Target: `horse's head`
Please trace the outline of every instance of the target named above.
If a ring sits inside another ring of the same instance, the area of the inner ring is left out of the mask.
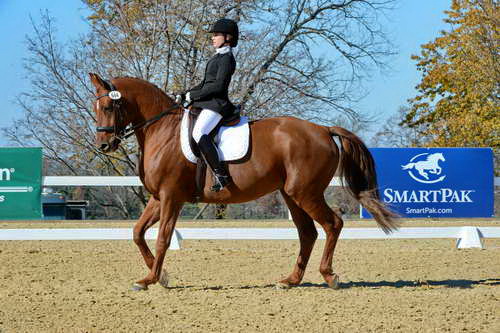
[[[98,74],[89,73],[90,79],[96,90],[96,98],[94,104],[94,111],[96,115],[96,147],[103,152],[112,152],[118,149],[122,136],[129,121],[126,117],[126,113],[122,110],[124,99],[123,92],[119,92],[111,83],[100,78]]]
[[[434,154],[433,154],[436,160],[439,161],[443,161],[444,163],[445,159],[442,153],[436,153]]]

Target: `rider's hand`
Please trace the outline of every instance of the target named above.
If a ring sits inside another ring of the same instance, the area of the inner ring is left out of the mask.
[[[175,103],[181,105],[185,108],[188,108],[192,101],[191,102],[190,92],[186,92],[188,93],[178,93],[175,98]]]

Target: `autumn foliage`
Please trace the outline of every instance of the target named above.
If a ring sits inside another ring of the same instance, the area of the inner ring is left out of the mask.
[[[493,147],[497,152],[500,145],[500,121],[498,103],[500,77],[498,60],[499,40],[499,19],[498,2],[491,0],[452,0],[451,10],[444,12],[448,15],[445,21],[451,25],[451,31],[442,31],[439,37],[423,46],[420,55],[412,56],[417,62],[417,69],[422,72],[422,81],[417,85],[418,95],[410,100],[410,110],[401,124],[419,128],[422,137],[428,138],[427,146]]]

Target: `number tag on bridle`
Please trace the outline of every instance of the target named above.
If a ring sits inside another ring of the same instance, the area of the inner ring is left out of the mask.
[[[119,91],[113,90],[115,91],[110,91],[108,95],[112,100],[119,100],[121,97],[121,93]]]

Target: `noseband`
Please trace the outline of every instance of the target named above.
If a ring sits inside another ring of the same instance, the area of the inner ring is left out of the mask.
[[[113,139],[119,140],[120,142],[132,135],[138,129],[147,127],[160,119],[165,115],[175,113],[171,111],[182,106],[176,103],[175,103],[166,110],[151,118],[133,126],[119,128],[118,124],[125,121],[124,111],[121,108],[123,99],[121,98],[121,94],[111,82],[103,80],[109,87],[110,91],[105,94],[96,97],[97,101],[104,97],[109,97],[112,101],[112,108],[111,112],[113,112],[115,116],[115,121],[113,126],[96,127],[97,132],[113,133]]]

